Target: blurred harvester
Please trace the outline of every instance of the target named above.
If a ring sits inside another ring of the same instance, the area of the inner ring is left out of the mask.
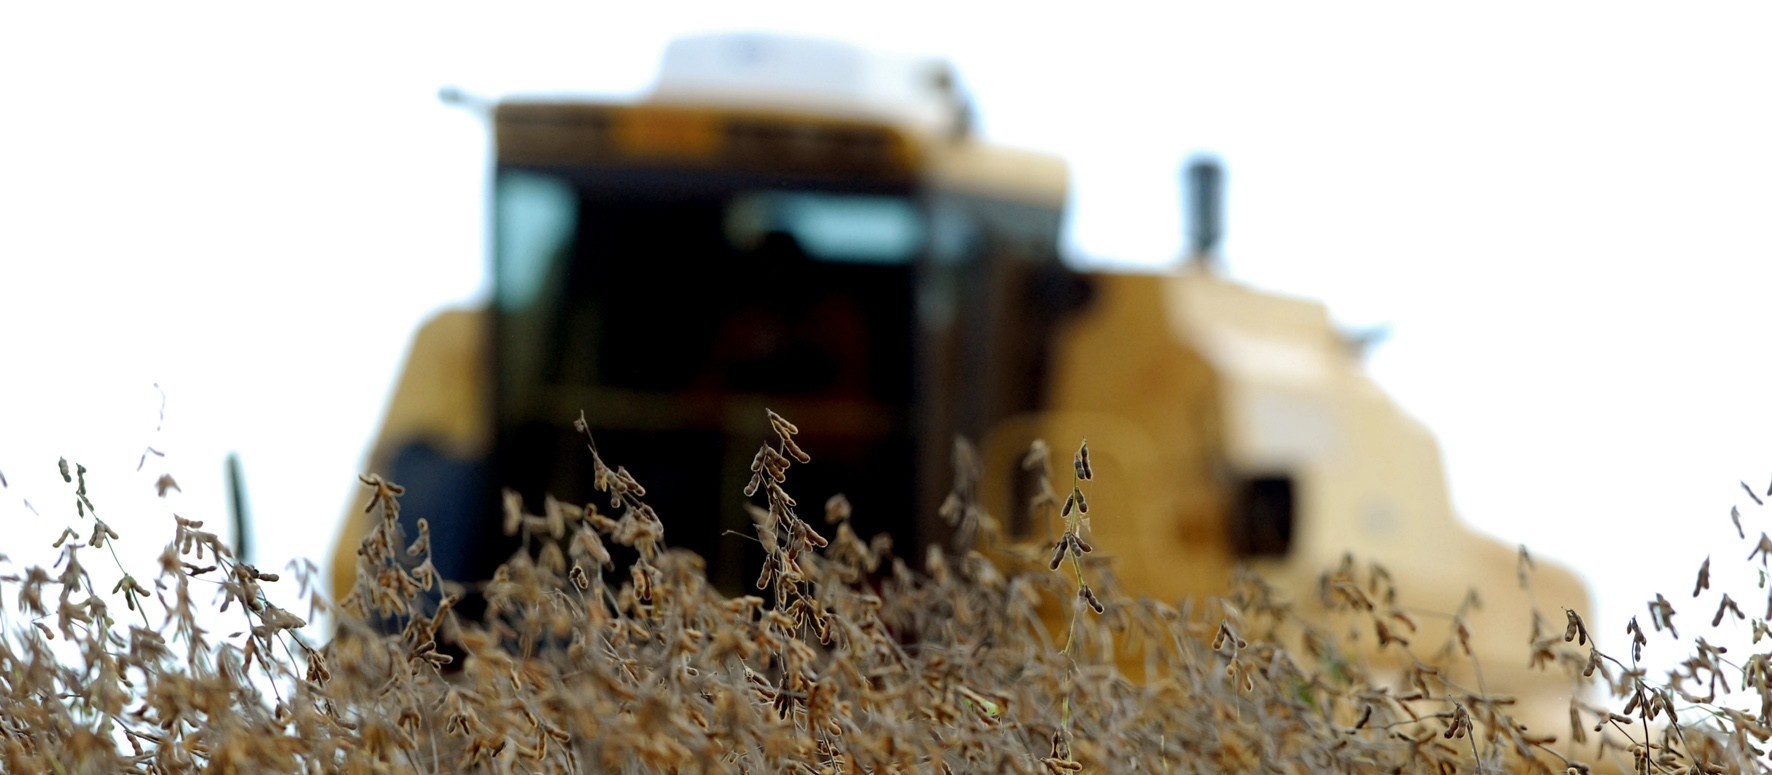
[[[1560,629],[1560,607],[1587,610],[1586,591],[1568,571],[1540,566],[1530,602],[1515,582],[1515,551],[1462,526],[1452,513],[1435,440],[1363,374],[1358,346],[1333,326],[1322,304],[1264,293],[1230,281],[1214,269],[1218,168],[1195,166],[1194,258],[1177,271],[1137,274],[1072,271],[1057,254],[1068,177],[1060,159],[988,145],[969,131],[969,105],[942,61],[874,56],[837,43],[755,35],[715,35],[679,40],[668,49],[655,91],[635,103],[508,99],[492,107],[497,166],[491,196],[494,296],[485,308],[441,313],[419,330],[367,467],[409,487],[403,514],[431,520],[436,565],[447,578],[483,579],[513,548],[501,534],[497,492],[512,487],[537,511],[546,493],[576,504],[592,500],[589,456],[572,422],[582,410],[605,458],[634,472],[666,526],[668,544],[701,553],[715,582],[735,593],[746,587],[760,559],[740,493],[755,449],[769,437],[766,406],[797,422],[814,463],[795,468],[788,489],[811,509],[839,491],[854,504],[857,531],[891,533],[901,556],[916,557],[951,531],[935,515],[952,482],[954,437],[980,441],[985,502],[1013,534],[1038,540],[1051,529],[1026,517],[1027,476],[1018,463],[1034,438],[1066,451],[1086,436],[1095,455],[1093,540],[1131,591],[1169,600],[1222,590],[1235,563],[1248,562],[1301,602],[1315,599],[1318,574],[1348,552],[1387,565],[1411,610],[1455,611],[1473,585],[1488,604],[1472,626],[1490,691],[1560,684],[1525,677],[1529,612],[1535,604]],[[335,589],[347,590],[362,515],[348,525],[334,563]]]

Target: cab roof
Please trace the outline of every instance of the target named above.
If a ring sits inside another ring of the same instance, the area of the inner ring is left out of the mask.
[[[718,33],[681,38],[668,45],[656,85],[648,95],[634,103],[514,99],[499,103],[494,115],[501,163],[607,164],[784,170],[813,175],[900,178],[988,197],[1062,209],[1067,197],[1068,173],[1063,161],[1051,155],[987,144],[969,133],[969,107],[945,59],[873,51],[837,41],[763,33]]]

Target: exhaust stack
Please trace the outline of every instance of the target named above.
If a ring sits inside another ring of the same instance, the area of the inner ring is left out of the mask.
[[[1222,164],[1217,157],[1207,154],[1199,154],[1190,159],[1184,170],[1185,211],[1187,227],[1188,263],[1214,269],[1220,260],[1217,254],[1217,248],[1223,232],[1223,205],[1224,173]]]

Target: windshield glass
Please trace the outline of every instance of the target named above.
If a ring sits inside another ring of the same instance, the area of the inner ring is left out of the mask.
[[[912,410],[919,331],[913,280],[928,240],[923,212],[910,192],[852,191],[760,185],[757,176],[737,182],[706,172],[683,176],[604,169],[562,172],[506,167],[498,176],[494,209],[496,306],[492,328],[500,481],[532,499],[547,493],[576,502],[588,498],[584,437],[571,431],[571,420],[583,412],[599,443],[647,481],[649,505],[685,521],[671,542],[712,559],[722,582],[738,585],[744,568],[754,569],[754,545],[717,537],[749,523],[737,494],[749,477],[748,464],[766,430],[765,407],[820,429],[819,464],[796,472],[797,493],[818,502],[839,492],[877,505],[869,530],[885,530],[887,517],[912,510]]]
[[[729,249],[739,252],[753,252],[774,233],[789,237],[811,259],[827,262],[865,264],[908,264],[922,251],[927,233],[923,216],[906,196],[764,189],[732,191],[721,198],[718,226]],[[547,275],[560,272],[578,234],[579,210],[586,199],[574,184],[562,176],[523,170],[508,170],[499,176],[496,195],[498,304],[510,310],[532,305]],[[659,192],[642,206],[657,212],[688,215],[687,202]],[[711,231],[717,224],[705,218],[680,225]]]
[[[909,394],[903,369],[876,369],[874,365],[908,364],[907,343],[911,320],[910,272],[926,241],[925,219],[908,195],[732,187],[601,185],[545,172],[509,168],[499,175],[496,194],[496,296],[504,328],[500,353],[527,385],[557,384],[669,391],[705,389],[727,392],[836,394],[899,403]]]
[[[898,196],[782,191],[755,191],[734,195],[727,206],[726,234],[731,244],[752,250],[776,232],[791,239],[813,259],[829,262],[879,264],[907,264],[920,252],[924,239],[923,219],[910,201]]]

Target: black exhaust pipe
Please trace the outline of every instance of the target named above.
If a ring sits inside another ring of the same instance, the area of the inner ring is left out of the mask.
[[[1223,233],[1223,208],[1224,170],[1221,162],[1217,157],[1207,154],[1199,154],[1188,161],[1184,173],[1188,254],[1190,263],[1214,269],[1218,263],[1217,248]]]

